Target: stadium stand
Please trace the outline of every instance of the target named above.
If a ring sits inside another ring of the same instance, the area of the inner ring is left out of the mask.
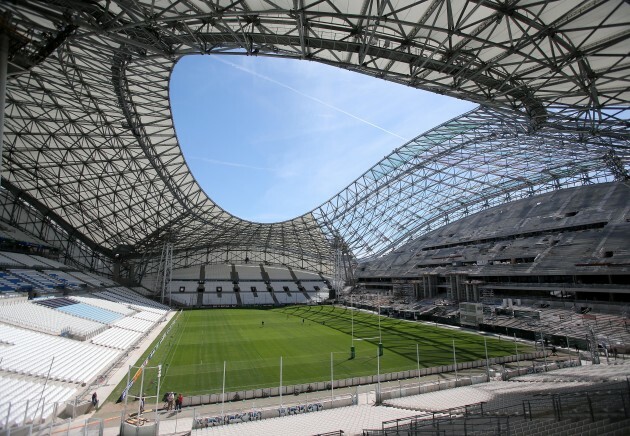
[[[179,292],[181,292],[181,288],[183,288],[185,292],[196,292],[199,285],[198,280],[172,280],[170,284],[170,295],[173,296]],[[153,293],[149,291],[146,291],[148,296]]]
[[[294,269],[292,269],[296,278],[301,281],[303,280],[310,281],[321,281],[321,278],[319,274],[302,270]]]
[[[98,307],[127,316],[133,315],[137,311],[124,304],[119,303],[114,301],[110,301],[105,299],[99,298],[93,295],[72,295],[68,297],[68,298],[93,306]]]
[[[239,281],[262,281],[261,271],[259,265],[235,265],[235,267],[239,277]]]
[[[0,429],[4,430],[20,423],[33,421],[36,416],[48,416],[55,412],[55,403],[62,403],[73,397],[77,390],[76,386],[62,385],[53,382],[45,385],[44,382],[28,380],[4,375],[0,375],[0,390],[11,397],[11,401],[6,401],[0,402],[0,415],[5,419],[0,422]],[[36,399],[42,399],[41,405]]]
[[[105,298],[111,301],[125,303],[137,310],[144,310],[164,314],[169,310],[169,307],[141,296],[126,288],[122,287],[115,287],[113,288],[108,288],[104,291],[98,292],[94,294],[100,297]]]
[[[149,331],[153,327],[154,323],[150,321],[133,316],[124,318],[112,324],[113,326],[130,330],[138,332],[145,333]]]
[[[4,256],[12,259],[21,265],[31,268],[40,267],[49,267],[50,265],[44,262],[41,257],[37,256],[31,256],[26,254],[11,252],[4,252]]]
[[[37,262],[45,264],[53,268],[58,269],[67,269],[68,267],[62,263],[55,260],[36,255],[28,255],[31,257]]]
[[[173,293],[171,296],[172,301],[180,305],[192,307],[197,305],[198,297],[196,293],[194,294],[187,293],[183,294],[179,293]]]
[[[10,385],[32,397],[41,385],[46,364],[19,358],[60,358],[54,376],[75,385],[93,378],[98,368],[86,368],[81,359],[107,352],[122,354],[168,314],[169,307],[152,301],[152,292],[135,292],[125,286],[155,288],[149,279],[171,274],[171,265],[185,266],[175,280],[205,281],[205,293],[184,290],[167,303],[180,299],[196,306],[243,306],[271,296],[274,304],[308,303],[322,296],[323,275],[295,270],[297,266],[334,275],[332,291],[360,294],[361,289],[376,293],[359,300],[358,306],[391,316],[429,318],[460,327],[460,302],[478,302],[483,305],[483,320],[471,326],[505,334],[536,335],[542,343],[566,340],[591,350],[581,356],[595,361],[600,350],[617,352],[613,345],[628,346],[626,304],[630,302],[628,0],[581,2],[491,0],[479,2],[0,1],[0,100],[6,100],[0,189],[0,369],[12,376],[25,367],[40,386]],[[480,106],[406,141],[337,194],[304,215],[278,223],[257,223],[233,216],[208,197],[180,151],[169,93],[175,64],[188,54],[301,58],[469,101]],[[624,392],[607,382],[585,391],[581,381],[565,381],[553,396],[529,393],[518,407],[496,401],[493,417],[466,410],[440,409],[431,417],[400,418],[398,408],[354,406],[365,435],[405,432],[485,434],[496,428],[511,434],[628,432],[628,403],[626,386]],[[270,434],[360,431],[349,408],[275,421]],[[23,424],[36,424],[27,399],[14,396]],[[19,424],[19,414],[0,403],[0,426]],[[20,434],[71,433],[70,421],[65,429],[19,428]],[[64,398],[66,391],[52,392],[58,380],[40,391],[50,398]],[[373,415],[396,421],[367,430]],[[271,293],[248,289],[246,283],[264,283]],[[496,303],[496,299],[533,299],[523,304]],[[485,396],[515,390],[503,384]],[[261,263],[257,272],[234,262]],[[572,301],[574,308],[552,306],[553,301]],[[75,430],[81,434],[103,433],[86,427]],[[106,299],[112,309],[86,299]],[[512,383],[551,385],[551,380]],[[242,426],[239,433],[258,433]],[[53,409],[41,405],[41,416]]]
[[[90,286],[90,287],[97,288],[105,285],[103,280],[93,277],[93,276],[80,271],[72,271],[65,273],[68,275],[75,278],[77,280]]]
[[[74,302],[77,303],[55,308],[58,310],[81,318],[89,319],[106,324],[111,324],[124,316],[121,314],[87,304]]]
[[[0,253],[0,265],[7,266],[24,266],[24,265],[16,260],[9,256],[4,253]]]
[[[142,337],[142,332],[134,331],[127,328],[124,328],[112,326],[112,327],[97,335],[90,339],[91,343],[107,347],[123,350],[127,350]]]
[[[280,281],[293,281],[290,271],[285,267],[278,267],[264,266],[265,270],[271,280],[275,282]]]
[[[26,246],[30,246],[42,248],[43,247],[49,248],[51,246],[44,241],[5,222],[0,223],[0,244],[5,245],[11,245],[12,243],[16,243],[23,247]]]
[[[218,292],[214,290],[203,292],[203,299],[202,304],[205,306],[233,306],[237,303],[233,292],[228,291],[224,291]]]
[[[311,413],[279,417],[259,421],[239,423],[223,426],[204,428],[192,431],[193,436],[210,435],[241,435],[245,434],[276,435],[286,434],[299,435],[312,435],[314,427],[320,433],[342,434],[338,433],[341,428],[345,429],[343,434],[361,434],[362,430],[373,426],[380,426],[381,422],[408,416],[410,411],[384,407],[374,407],[369,404],[349,407],[343,407]]]
[[[242,305],[246,306],[259,304],[258,303],[257,293],[256,295],[248,288],[242,286],[240,291],[239,292],[240,297],[241,299]]]
[[[227,281],[231,281],[231,271],[232,273],[231,265],[225,264],[210,264],[205,266],[205,276],[207,280]]]
[[[51,377],[55,380],[74,383],[87,383],[108,367],[119,354],[117,350],[57,336],[50,335],[0,324],[0,340],[11,345],[2,347],[3,358],[0,362],[0,369],[13,373],[36,377],[46,377],[49,372]]]
[[[10,269],[9,272],[14,275],[32,284],[37,292],[44,294],[49,293],[53,293],[65,287],[63,283],[54,278],[35,270],[23,269]]]
[[[13,292],[22,291],[28,291],[33,289],[33,284],[30,283],[17,276],[7,272],[0,271],[0,289],[3,291],[9,291]]]
[[[224,306],[231,307],[235,305],[240,306],[299,304],[306,302],[322,302],[328,298],[328,285],[320,274],[301,270],[292,270],[286,267],[235,264],[231,265],[223,264],[210,264],[204,266],[205,278],[203,282],[204,293],[217,292],[217,288],[221,287],[221,292],[239,292],[232,294],[226,294],[226,299],[219,296],[203,296],[200,304],[196,295],[185,295],[189,293],[196,293],[199,288],[199,268],[195,267],[173,270],[172,277],[169,285],[170,292],[164,295],[180,306],[208,306],[217,307]],[[153,289],[155,280],[155,276],[148,276],[142,281],[144,288],[138,288],[137,292],[148,297],[155,295]],[[269,293],[269,288],[274,289],[274,295]],[[297,297],[292,293],[302,293],[302,296]],[[303,279],[298,281],[298,276]],[[285,287],[289,290],[286,294]],[[270,275],[267,270],[271,271]]]
[[[29,301],[23,302],[16,302],[12,304],[4,304],[5,300],[0,300],[0,317],[0,321],[9,324],[34,330],[45,333],[57,335],[70,335],[87,339],[97,334],[106,329],[106,326],[102,323],[84,319],[52,309],[44,307]]]
[[[87,287],[86,283],[67,273],[61,271],[55,270],[43,270],[43,274],[44,273],[51,277],[56,281],[61,283],[65,287],[76,289]]]

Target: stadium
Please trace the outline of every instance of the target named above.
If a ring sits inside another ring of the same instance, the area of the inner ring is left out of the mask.
[[[625,1],[511,1],[489,0],[363,1],[15,0],[0,3],[0,180],[0,386],[10,394],[0,401],[0,427],[3,434],[361,434],[626,434],[630,424],[628,304],[630,300],[630,4]],[[235,217],[211,199],[195,179],[181,150],[172,115],[169,82],[177,62],[185,56],[262,56],[317,63],[475,103],[476,107],[401,144],[337,194],[305,214],[283,222],[259,223]],[[184,393],[181,412],[164,403],[166,392]]]

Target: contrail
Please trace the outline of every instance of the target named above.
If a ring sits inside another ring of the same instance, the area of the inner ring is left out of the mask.
[[[364,119],[328,103],[310,95],[304,93],[290,86],[257,72],[225,60],[218,56],[213,57],[219,61],[245,72],[278,85],[295,93],[325,106],[338,112],[348,116],[370,126],[402,140],[406,142],[410,140],[395,133]]]
[[[260,167],[244,164],[239,163],[222,161],[200,157],[195,156],[191,156],[187,158],[190,160],[198,160],[213,164],[243,168],[256,170],[269,171],[276,171],[272,168]]]

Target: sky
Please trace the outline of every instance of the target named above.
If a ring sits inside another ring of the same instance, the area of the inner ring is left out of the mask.
[[[196,179],[209,197],[223,209],[243,219],[256,222],[278,222],[294,218],[312,210],[331,198],[396,148],[428,130],[474,108],[476,104],[427,92],[314,62],[262,57],[200,55],[184,57],[178,62],[171,77],[170,96],[176,133],[186,161]]]

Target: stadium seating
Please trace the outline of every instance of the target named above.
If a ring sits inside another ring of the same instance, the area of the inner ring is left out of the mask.
[[[172,296],[175,294],[180,292],[180,288],[184,288],[184,292],[196,292],[199,286],[198,280],[172,280],[170,283],[170,295]]]
[[[0,321],[9,324],[55,335],[66,335],[70,334],[77,337],[89,338],[97,334],[106,329],[105,324],[81,318],[71,315],[27,301],[13,304],[0,304]]]
[[[233,285],[229,282],[230,291],[223,291],[219,293],[215,291],[207,291],[203,293],[203,305],[208,306],[229,306],[229,307],[237,305],[237,300],[234,292],[231,290]]]
[[[34,289],[42,293],[54,293],[66,286],[60,281],[36,270],[22,269],[10,269],[9,272],[14,275],[34,285]]]
[[[207,280],[210,279],[214,280],[231,281],[231,265],[225,264],[210,264],[205,266],[205,276]]]
[[[104,291],[95,293],[94,295],[116,302],[126,303],[138,310],[145,310],[154,312],[164,314],[170,310],[168,306],[156,302],[147,298],[143,297],[124,287],[114,287],[112,288],[108,288]]]
[[[293,270],[293,271],[298,280],[315,281],[321,281],[321,277],[319,274],[302,270],[294,269]]]
[[[140,332],[113,326],[90,339],[91,343],[107,347],[123,350],[129,349],[134,344],[142,337],[142,333]]]
[[[37,377],[46,377],[49,371],[53,380],[77,383],[87,383],[109,366],[118,355],[120,351],[79,341],[18,328],[0,324],[0,341],[11,344],[10,346],[3,347],[3,357],[0,363],[0,369],[8,372]]]
[[[32,284],[17,276],[7,272],[0,271],[0,291],[5,292],[9,292],[28,291],[34,288]]]
[[[147,320],[134,316],[130,317],[126,317],[113,323],[113,326],[142,333],[145,333],[152,329],[152,328],[155,323]]]
[[[8,256],[3,253],[0,253],[0,265],[5,266],[16,266],[20,267],[24,266],[24,265],[11,257]]]
[[[91,273],[75,271],[59,263],[39,256],[4,252],[0,254],[0,264],[9,270],[0,271],[0,381],[0,388],[11,390],[10,401],[0,402],[0,427],[27,424],[34,419],[44,419],[53,412],[57,414],[65,410],[65,402],[78,393],[77,386],[90,384],[113,365],[115,361],[136,344],[159,322],[163,320],[169,308],[118,285],[110,280]],[[50,378],[44,392],[43,387],[50,370]],[[35,291],[34,298],[30,301],[28,291]],[[106,284],[113,285],[102,291]]]
[[[11,397],[11,401],[4,401],[0,402],[0,415],[3,419],[0,422],[0,429],[5,429],[19,423],[32,421],[37,416],[47,416],[54,411],[54,403],[62,403],[73,397],[77,391],[76,387],[69,385],[61,385],[54,383],[47,384],[45,388],[43,382],[29,380],[17,377],[12,377],[8,375],[2,375],[0,378],[0,391]],[[39,402],[40,396],[42,400]]]
[[[256,297],[249,287],[241,285],[240,297],[241,297],[242,304],[246,306],[251,305],[263,304],[262,303],[263,298]],[[256,295],[260,295],[257,291]],[[265,293],[267,292],[265,288]],[[260,304],[259,301],[257,301],[260,300]]]
[[[265,266],[265,270],[269,276],[271,281],[293,281],[292,277],[289,270],[285,267],[277,267]]]
[[[173,293],[170,298],[175,302],[181,305],[191,307],[197,305],[197,301],[198,296],[196,292],[194,293]]]
[[[55,269],[64,269],[68,268],[67,266],[62,263],[55,260],[36,255],[28,255],[36,261],[47,265]]]
[[[74,300],[80,302],[93,306],[102,308],[112,312],[119,313],[126,316],[133,315],[137,311],[124,304],[100,298],[90,295],[74,295],[67,297]]]
[[[12,259],[22,266],[33,268],[36,267],[49,267],[50,265],[44,262],[42,257],[36,256],[32,256],[25,254],[21,253],[7,252],[3,252],[4,256]]]
[[[239,277],[239,281],[261,281],[262,279],[261,273],[260,266],[256,265],[234,265]]]
[[[312,435],[316,432],[321,434],[329,432],[337,432],[343,428],[345,434],[361,434],[364,428],[380,427],[383,421],[407,417],[411,413],[405,410],[388,407],[374,407],[370,405],[358,405],[308,413],[234,424],[200,429],[192,431],[192,436],[213,435],[241,435],[248,434],[281,435],[286,434],[297,435]]]
[[[72,271],[67,273],[69,276],[73,277],[79,281],[88,285],[92,287],[96,287],[96,288],[104,286],[103,280],[96,278],[92,275],[90,275],[84,272],[76,271]]]
[[[109,310],[82,303],[76,303],[78,304],[64,306],[56,309],[78,317],[89,319],[106,324],[110,324],[123,317],[123,315]]]
[[[53,278],[55,281],[60,282],[66,287],[78,290],[79,289],[87,287],[86,283],[74,277],[67,273],[57,270],[45,270],[42,272]]]

